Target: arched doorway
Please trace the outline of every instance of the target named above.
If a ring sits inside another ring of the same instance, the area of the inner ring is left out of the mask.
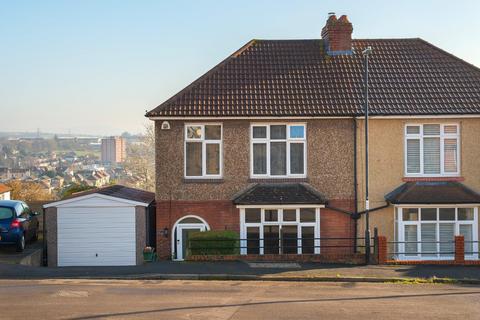
[[[208,223],[200,217],[193,215],[188,215],[181,218],[175,223],[173,228],[172,243],[172,256],[173,260],[181,261],[185,259],[189,235],[194,232],[210,230]]]

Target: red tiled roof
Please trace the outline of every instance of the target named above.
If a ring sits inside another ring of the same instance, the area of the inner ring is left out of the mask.
[[[0,194],[2,194],[6,192],[11,191],[11,188],[6,185],[2,184],[0,184]]]
[[[174,96],[146,114],[147,117],[164,116],[348,116],[362,115],[363,91],[363,61],[361,50],[370,45],[373,50],[370,60],[370,113],[377,115],[479,114],[480,110],[480,69],[444,51],[421,39],[410,39],[375,39],[353,40],[354,53],[350,55],[328,56],[324,53],[322,40],[253,40]]]

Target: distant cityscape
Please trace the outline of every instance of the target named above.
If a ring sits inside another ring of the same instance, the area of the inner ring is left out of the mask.
[[[109,184],[116,183],[136,187],[140,184],[141,180],[126,164],[128,156],[128,147],[141,143],[142,136],[125,133],[120,136],[102,137],[98,136],[78,135],[44,134],[38,133],[0,133],[0,183],[8,183],[14,180],[25,182],[36,183],[53,198],[59,198],[66,189],[75,185],[94,187],[101,187]]]

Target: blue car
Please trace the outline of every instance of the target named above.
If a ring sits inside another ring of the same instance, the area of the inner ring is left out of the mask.
[[[39,222],[37,217],[38,213],[31,211],[27,204],[22,201],[10,200],[0,200],[0,245],[15,245],[18,252],[22,252],[25,248],[26,241],[34,241],[38,239]]]

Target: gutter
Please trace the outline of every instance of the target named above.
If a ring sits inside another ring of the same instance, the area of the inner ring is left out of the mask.
[[[354,216],[354,212],[353,212],[339,208],[331,206],[327,204],[326,206],[325,204],[325,208],[328,209],[330,209],[336,211],[349,215],[353,217]]]
[[[390,203],[388,203],[382,206],[377,207],[370,209],[369,208],[369,212],[377,211],[388,207],[390,206]],[[362,211],[357,213],[358,217],[356,219],[360,218],[361,215],[366,213],[365,209],[364,211]]]

